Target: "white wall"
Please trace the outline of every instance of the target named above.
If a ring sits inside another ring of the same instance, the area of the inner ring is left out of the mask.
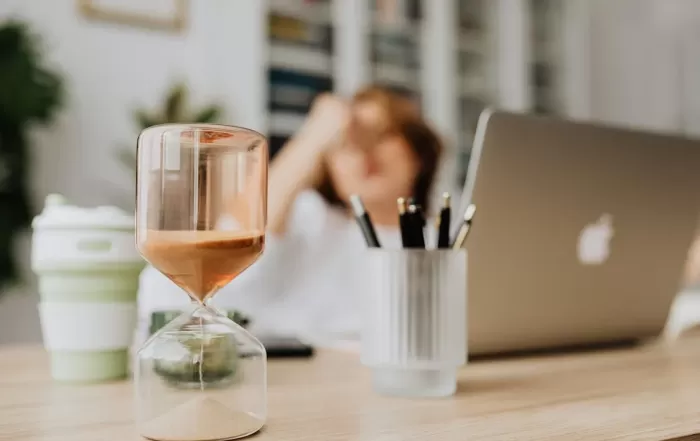
[[[457,34],[457,4],[455,0],[432,0],[424,3],[425,7],[421,42],[422,60],[421,74],[422,104],[425,116],[440,134],[445,145],[445,149],[432,191],[432,198],[437,201],[443,192],[448,191],[452,193],[457,201],[459,196],[455,190],[455,182],[457,174],[457,145],[460,140],[459,111],[457,96],[457,62],[456,58],[457,50],[455,38]]]
[[[682,41],[680,49],[683,59],[681,66],[684,91],[682,95],[683,103],[683,115],[682,123],[684,131],[687,135],[695,137],[700,137],[700,3],[693,1],[692,8],[692,12],[688,14],[688,21],[684,26],[681,41]]]
[[[264,2],[219,0],[191,1],[190,28],[178,35],[86,20],[77,11],[75,0],[1,0],[0,5],[0,22],[12,16],[29,23],[44,41],[45,52],[67,81],[68,101],[56,124],[49,129],[38,129],[33,132],[32,200],[38,209],[47,193],[60,191],[77,204],[94,205],[109,203],[129,204],[133,198],[132,177],[114,158],[115,148],[134,145],[137,129],[130,118],[132,109],[160,103],[170,84],[182,79],[190,86],[193,105],[218,101],[225,109],[227,122],[261,130],[265,128],[266,87],[263,14]],[[0,298],[0,341],[37,341],[39,336],[34,282]],[[28,238],[21,238],[18,251],[26,278],[31,279],[28,263]]]
[[[356,0],[352,1],[337,0],[332,3],[335,30],[334,39],[334,54],[335,52],[333,71],[336,92],[344,96],[351,96],[359,89],[368,83],[370,76],[367,56],[369,49],[369,40],[366,36],[369,29],[370,12],[365,1]],[[343,53],[344,57],[338,57],[337,53]]]
[[[590,5],[591,15],[591,112],[593,118],[617,124],[637,126],[662,131],[683,131],[683,116],[684,100],[693,98],[686,95],[688,85],[683,84],[680,70],[683,62],[677,39],[678,32],[682,32],[679,25],[666,21],[660,6],[675,0],[592,0]],[[696,79],[693,84],[700,84]],[[699,78],[696,71],[695,78]]]

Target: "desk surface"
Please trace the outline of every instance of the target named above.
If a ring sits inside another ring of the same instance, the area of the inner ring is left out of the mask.
[[[371,391],[367,372],[352,353],[321,352],[313,361],[273,361],[269,371],[269,419],[266,429],[253,439],[257,441],[280,440],[292,441],[345,440],[399,441],[418,440],[610,440],[635,440],[700,439],[691,435],[700,432],[700,338],[692,337],[671,346],[656,344],[640,348],[605,352],[475,362],[462,371],[458,395],[449,399],[404,399],[380,397]],[[84,441],[107,440],[137,440],[131,420],[131,386],[128,382],[91,386],[69,386],[52,383],[48,377],[45,353],[37,347],[0,348],[0,440]]]

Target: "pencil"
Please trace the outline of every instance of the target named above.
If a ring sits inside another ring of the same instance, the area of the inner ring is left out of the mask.
[[[451,198],[450,194],[446,192],[447,193],[443,193],[443,205],[438,218],[438,239],[437,248],[441,249],[445,249],[449,248],[450,236],[451,212]]]
[[[381,247],[372,223],[361,199],[358,195],[350,195],[350,204],[357,222],[362,232],[368,247],[373,248],[379,248]]]
[[[465,211],[462,224],[460,228],[457,236],[452,246],[453,249],[459,249],[463,247],[466,242],[468,236],[471,229],[471,227],[476,210],[476,206],[474,204],[470,204]]]

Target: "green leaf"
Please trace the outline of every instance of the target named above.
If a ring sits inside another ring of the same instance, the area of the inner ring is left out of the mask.
[[[14,21],[10,21],[0,27],[0,121],[4,123],[17,123],[22,125],[35,121],[43,123],[50,122],[63,101],[63,84],[60,77],[54,72],[45,67],[41,59],[39,41],[28,29],[25,25]]]
[[[124,148],[118,150],[116,156],[119,161],[127,168],[131,170],[136,170],[136,163],[137,159],[135,149],[130,149]]]
[[[216,122],[219,118],[221,114],[221,107],[213,105],[200,110],[198,114],[194,117],[193,122],[198,123],[209,123]]]
[[[185,104],[187,92],[186,86],[183,84],[177,84],[171,91],[166,100],[163,118],[165,122],[169,123],[186,122],[180,119],[183,117],[183,109]]]
[[[136,122],[140,129],[145,129],[152,126],[159,124],[158,120],[150,115],[144,110],[137,110],[134,116]]]

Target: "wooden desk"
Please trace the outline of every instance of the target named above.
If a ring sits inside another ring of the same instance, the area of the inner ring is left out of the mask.
[[[691,435],[700,432],[700,337],[694,337],[671,346],[654,345],[641,348],[606,352],[478,362],[463,369],[458,396],[448,399],[404,399],[380,397],[371,391],[367,372],[353,354],[323,352],[312,361],[271,362],[269,377],[269,418],[267,428],[253,440],[319,441],[334,440],[400,441],[429,439],[457,441],[502,440],[635,440],[700,439]],[[53,383],[48,379],[45,354],[38,348],[15,347],[0,349],[0,440],[85,441],[108,440],[136,440],[131,418],[131,386],[129,382],[92,386],[66,386]]]

